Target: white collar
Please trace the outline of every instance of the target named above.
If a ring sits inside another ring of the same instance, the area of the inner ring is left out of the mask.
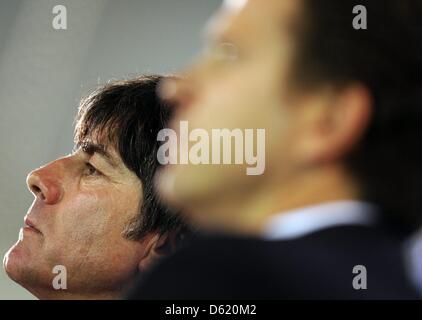
[[[411,279],[419,292],[422,296],[422,229],[417,232],[405,243],[405,247],[406,267]]]
[[[369,203],[361,201],[346,200],[342,201],[330,202],[301,208],[279,213],[272,216],[269,220],[264,232],[264,238],[267,240],[287,240],[301,237],[320,230],[340,225],[369,225],[373,223],[376,217],[376,207]]]

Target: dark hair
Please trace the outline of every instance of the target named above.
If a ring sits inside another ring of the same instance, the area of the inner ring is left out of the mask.
[[[172,108],[165,102],[159,99],[156,92],[159,84],[163,77],[153,75],[149,76],[141,76],[134,79],[111,82],[97,89],[81,101],[76,121],[75,132],[75,146],[83,143],[85,139],[94,137],[105,136],[109,143],[116,149],[127,168],[135,173],[142,182],[143,197],[140,215],[129,225],[126,231],[126,236],[130,239],[140,239],[150,232],[158,232],[162,234],[172,231],[178,231],[182,233],[188,230],[181,217],[171,212],[169,208],[163,205],[155,191],[153,178],[160,165],[157,159],[157,151],[160,145],[157,139],[158,132],[165,127],[171,115]]]
[[[358,179],[365,199],[376,203],[394,218],[412,225],[422,222],[422,154],[417,143],[422,141],[422,1],[414,0],[388,0],[382,1],[372,0],[305,0],[304,29],[300,36],[298,56],[295,66],[295,74],[307,85],[327,84],[344,85],[353,82],[361,83],[370,91],[373,101],[373,116],[364,136],[346,160],[349,168]],[[352,22],[355,16],[352,11],[356,5],[365,5],[368,15],[368,29],[354,30]]]

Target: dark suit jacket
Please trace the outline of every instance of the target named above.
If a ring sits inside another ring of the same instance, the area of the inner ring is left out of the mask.
[[[130,299],[417,299],[419,296],[407,277],[404,259],[402,235],[383,225],[367,227],[357,226],[340,226],[322,230],[294,240],[268,241],[259,239],[217,235],[200,237],[187,247],[158,265],[148,274],[141,279],[129,296]],[[353,274],[353,267],[360,264],[367,268],[367,289],[355,290],[352,284],[357,274]]]

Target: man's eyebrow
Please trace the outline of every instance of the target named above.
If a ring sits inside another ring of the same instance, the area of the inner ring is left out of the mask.
[[[103,145],[90,142],[84,142],[80,144],[80,146],[81,150],[91,156],[95,154],[96,153],[106,160],[106,162],[112,166],[113,167],[117,167],[117,165],[112,156],[107,150],[107,148]]]

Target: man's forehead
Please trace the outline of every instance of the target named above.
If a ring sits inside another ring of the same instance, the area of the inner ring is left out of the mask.
[[[256,13],[259,15],[265,15],[262,17],[266,20],[268,17],[281,18],[286,18],[298,13],[298,9],[302,8],[303,4],[303,0],[227,0],[223,6],[229,10],[241,12],[245,14],[251,14]]]
[[[206,32],[213,38],[241,38],[245,38],[254,41],[254,35],[261,35],[269,30],[273,31],[280,28],[284,23],[289,24],[291,20],[299,16],[302,7],[303,1],[299,0],[226,0],[218,14],[208,24]]]
[[[223,2],[223,6],[229,10],[239,10],[243,9],[246,4],[247,4],[248,0],[226,0],[224,1]]]

